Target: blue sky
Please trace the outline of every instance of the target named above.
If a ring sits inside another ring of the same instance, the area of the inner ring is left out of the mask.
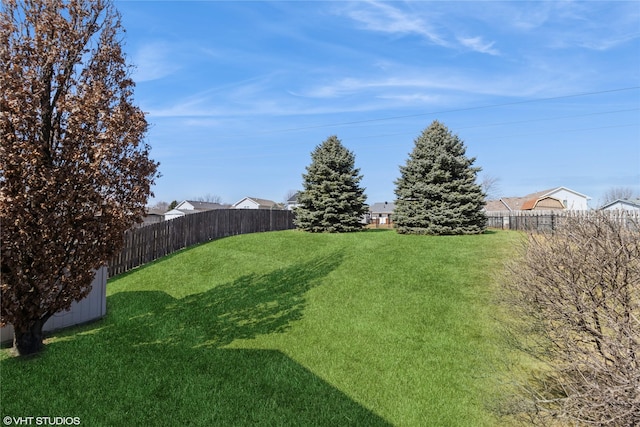
[[[640,195],[640,1],[566,2],[288,1],[119,1],[115,4],[122,14],[128,59],[135,65],[136,99],[152,125],[148,135],[153,158],[162,164],[152,203],[214,195],[231,204],[247,196],[283,201],[288,191],[302,189],[302,175],[311,161],[310,152],[332,134],[355,154],[369,203],[394,200],[394,182],[414,145],[414,139],[436,118],[462,139],[484,175],[497,178],[500,196],[518,196],[562,185],[592,197],[591,206],[596,208],[605,191],[617,186],[631,188]]]

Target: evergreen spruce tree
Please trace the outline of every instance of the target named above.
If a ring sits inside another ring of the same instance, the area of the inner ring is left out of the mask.
[[[363,225],[361,221],[362,217],[366,211],[364,189],[359,186],[362,177],[359,173],[359,169],[355,168],[355,155],[345,148],[336,136],[331,136],[311,152],[312,162],[306,169],[307,173],[303,175],[303,190],[298,197],[299,205],[296,209],[296,226],[303,230],[313,232],[348,232],[360,230]]]
[[[481,234],[486,228],[486,218],[482,209],[486,198],[476,180],[477,174],[482,168],[472,166],[476,159],[466,157],[464,143],[458,136],[453,134],[441,123],[434,121],[415,141],[415,146],[405,166],[400,167],[401,177],[397,179],[395,192],[397,199],[393,219],[399,233],[440,235],[447,234]]]

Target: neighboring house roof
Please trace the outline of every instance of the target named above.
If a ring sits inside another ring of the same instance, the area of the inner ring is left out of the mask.
[[[257,208],[263,209],[280,208],[281,206],[280,204],[274,201],[266,199],[263,199],[251,197],[246,197],[232,205],[235,207],[239,205],[246,200],[252,201],[254,203],[259,207]]]
[[[161,209],[151,208],[147,208],[146,211],[145,215],[148,216],[164,216],[165,212],[165,210]]]
[[[560,200],[553,195],[563,190],[584,198],[589,201],[590,197],[565,187],[557,187],[529,194],[523,197],[503,197],[498,200],[491,200],[486,202],[485,207],[485,211],[496,211],[507,210],[511,211],[522,210],[545,209],[564,209],[566,208]]]
[[[632,210],[640,209],[640,198],[636,199],[618,199],[605,205],[600,209],[604,210],[613,208],[621,209],[634,209]],[[615,205],[620,205],[618,206],[614,207]]]
[[[485,205],[485,210],[490,211],[503,211],[507,210],[509,211],[522,210],[525,203],[529,200],[538,200],[534,192],[534,195],[530,195],[523,197],[503,197],[498,200],[494,200],[488,201]]]
[[[300,194],[300,192],[296,192],[288,198],[287,203],[288,204],[296,203],[298,202],[298,198]]]
[[[501,199],[497,200],[488,200],[485,205],[485,210],[488,211],[503,211],[510,210],[509,206],[502,200],[504,199]]]
[[[553,194],[562,190],[572,193],[587,200],[591,200],[591,197],[573,190],[566,187],[558,187],[550,190],[546,190],[545,194],[542,195],[545,196],[553,196]]]
[[[522,205],[521,210],[530,210],[543,209],[548,210],[561,209],[565,209],[565,207],[559,199],[548,196],[544,196],[539,198],[534,198],[526,200]]]
[[[382,202],[377,202],[370,206],[369,211],[373,214],[392,214],[395,208],[395,204],[394,203]]]
[[[294,194],[289,197],[285,203],[285,205],[288,210],[292,210],[297,207],[298,207],[299,203],[298,199],[300,195],[300,192],[295,192]]]
[[[224,209],[225,207],[218,203],[197,201],[185,200],[176,205],[175,209],[182,210],[193,210],[202,211],[220,209]]]

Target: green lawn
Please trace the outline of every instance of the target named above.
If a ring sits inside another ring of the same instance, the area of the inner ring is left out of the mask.
[[[491,411],[500,387],[496,384],[508,356],[497,331],[496,309],[492,299],[497,289],[494,278],[517,238],[515,233],[493,232],[477,236],[403,236],[389,230],[349,234],[311,234],[295,231],[273,232],[227,238],[186,250],[109,281],[106,319],[50,337],[44,354],[28,361],[9,357],[9,349],[0,352],[0,416],[79,416],[84,426],[172,425],[368,426],[383,425],[416,426],[489,426],[499,424]]]

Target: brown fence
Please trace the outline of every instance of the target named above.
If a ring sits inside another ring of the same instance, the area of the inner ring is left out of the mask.
[[[284,210],[222,209],[196,213],[166,221],[128,230],[124,236],[124,246],[121,252],[108,263],[109,277],[122,273],[187,247],[219,238],[242,234],[290,229],[294,228],[292,211]]]
[[[488,221],[486,225],[490,228],[508,229],[511,230],[545,232],[544,231],[554,231],[560,223],[566,218],[592,218],[598,215],[606,215],[621,222],[625,227],[637,229],[640,225],[640,212],[636,211],[613,210],[611,211],[542,211],[492,211],[486,212]]]

